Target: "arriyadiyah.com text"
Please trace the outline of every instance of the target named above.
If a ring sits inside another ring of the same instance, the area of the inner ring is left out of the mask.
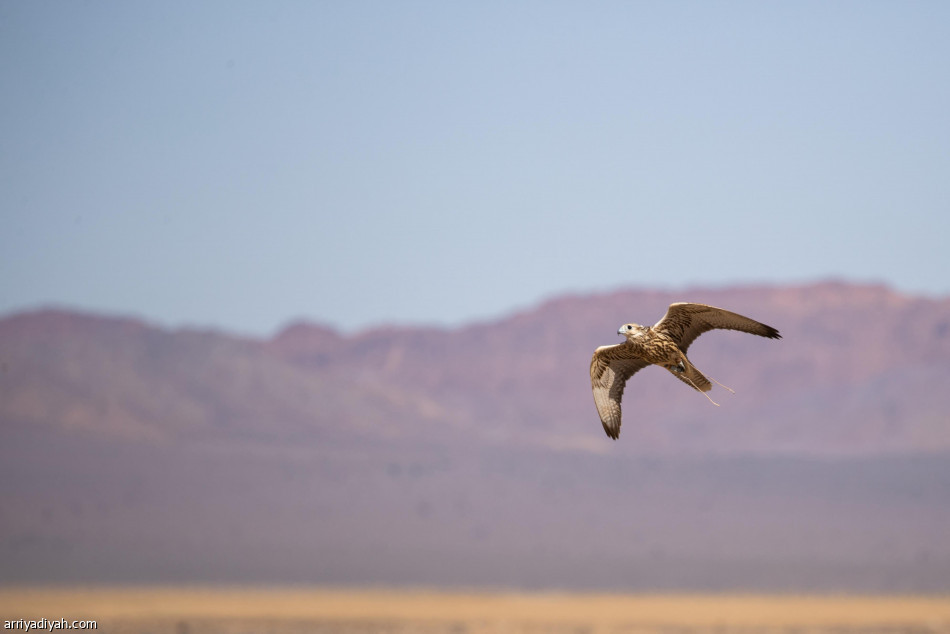
[[[27,632],[49,630],[47,631],[64,630],[97,630],[97,622],[90,620],[74,620],[60,619],[52,620],[44,618],[37,620],[29,620],[25,619],[9,620],[4,620],[4,629]]]

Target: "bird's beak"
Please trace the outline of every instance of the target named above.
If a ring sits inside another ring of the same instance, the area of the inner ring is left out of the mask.
[[[617,332],[618,335],[624,335],[625,331],[623,327],[620,327]]]

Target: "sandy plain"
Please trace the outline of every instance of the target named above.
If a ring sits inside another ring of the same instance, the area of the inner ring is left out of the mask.
[[[0,588],[0,621],[23,619],[96,619],[99,631],[144,634],[239,634],[255,632],[297,633],[342,633],[401,632],[490,634],[496,632],[573,633],[729,633],[847,634],[856,633],[950,633],[950,597],[844,596],[649,595],[563,593],[447,592],[416,590],[343,590],[300,588],[218,588],[196,587],[110,588],[7,588]]]

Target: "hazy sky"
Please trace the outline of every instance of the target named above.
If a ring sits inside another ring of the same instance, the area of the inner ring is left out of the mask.
[[[264,2],[0,1],[0,314],[49,304],[143,316],[159,324],[213,326],[246,333],[269,334],[293,317],[304,317],[350,329],[384,322],[453,324],[502,315],[565,291],[843,279],[886,282],[904,290],[941,295],[950,291],[950,2]]]

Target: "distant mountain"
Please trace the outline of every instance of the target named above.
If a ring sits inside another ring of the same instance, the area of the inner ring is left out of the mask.
[[[931,592],[950,590],[950,299],[909,296],[881,286],[826,283],[794,287],[699,288],[676,292],[641,290],[557,298],[519,314],[455,329],[379,327],[350,336],[316,324],[296,323],[263,341],[218,332],[162,329],[136,320],[48,310],[0,318],[0,583],[177,582],[482,585],[577,589]],[[781,329],[780,342],[721,330],[702,335],[689,349],[700,370],[737,390],[713,389],[718,408],[659,368],[647,368],[631,380],[624,395],[624,424],[619,442],[604,436],[589,389],[588,365],[595,346],[619,342],[616,327],[630,321],[653,324],[673,301],[699,301],[739,312]]]
[[[678,292],[636,291],[555,299],[529,311],[495,322],[453,330],[379,328],[346,339],[318,326],[293,325],[266,345],[270,353],[323,380],[339,378],[365,389],[375,386],[417,396],[431,421],[483,439],[595,451],[857,453],[950,450],[949,402],[945,387],[950,384],[950,300],[904,296],[885,287],[826,283],[788,288],[697,289]],[[736,397],[718,389],[719,409],[657,368],[647,368],[631,381],[625,394],[625,421],[618,447],[604,437],[592,404],[588,376],[589,359],[595,346],[620,342],[615,328],[629,321],[654,324],[672,302],[685,300],[725,307],[778,327],[785,337],[778,342],[721,330],[704,335],[693,344],[689,355],[702,371],[737,389]],[[418,414],[394,417],[410,427]]]
[[[65,429],[173,441],[221,439],[284,442],[415,439],[449,443],[502,443],[594,452],[866,454],[950,450],[948,423],[950,372],[950,300],[906,296],[885,287],[828,283],[788,288],[697,289],[675,292],[628,290],[605,295],[562,297],[515,316],[452,330],[382,326],[348,337],[322,326],[296,322],[268,341],[248,340],[216,332],[166,331],[137,321],[52,311],[20,314],[0,320],[0,419]],[[595,346],[619,342],[616,327],[628,321],[652,323],[661,317],[669,303],[685,299],[729,308],[779,328],[785,338],[778,342],[727,331],[710,332],[694,342],[689,355],[701,370],[737,390],[735,397],[717,388],[718,409],[657,367],[643,370],[627,386],[622,437],[615,445],[603,435],[592,401],[588,378],[589,359]]]

